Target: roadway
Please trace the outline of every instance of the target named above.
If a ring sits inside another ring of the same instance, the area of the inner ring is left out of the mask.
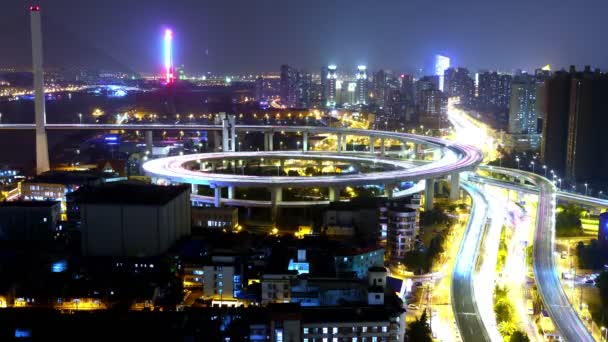
[[[483,237],[488,213],[488,204],[482,193],[474,186],[463,182],[461,185],[466,192],[471,196],[472,202],[471,215],[460,248],[452,277],[452,287],[451,292],[452,306],[461,337],[466,342],[491,341],[488,334],[478,310],[474,288],[475,277],[474,275],[479,255],[479,252]]]
[[[558,190],[556,194],[558,200],[571,203],[574,203],[585,206],[600,207],[604,208],[608,207],[608,200],[598,198],[575,193]],[[483,180],[484,183],[508,189],[537,195],[539,191],[538,187],[533,185],[528,184],[514,183],[503,180],[489,178],[477,175],[470,175],[469,180],[474,181],[479,180]],[[504,174],[504,170],[510,170],[515,172],[511,174],[516,174],[517,170],[484,165],[479,167],[479,169],[492,172],[494,170],[499,170],[498,173]],[[528,180],[531,181],[531,179],[523,177]],[[524,174],[524,170],[520,173]]]
[[[393,159],[384,159],[373,156],[358,156],[309,152],[295,152],[279,151],[269,152],[261,151],[259,152],[228,152],[193,154],[154,159],[145,163],[142,168],[148,175],[165,179],[178,183],[220,186],[253,187],[279,186],[284,187],[346,186],[379,184],[388,184],[407,181],[417,181],[429,178],[438,178],[470,166],[451,151],[448,151],[441,160],[432,163],[415,166],[410,162]],[[331,160],[385,164],[397,168],[393,170],[365,173],[356,173],[340,175],[307,177],[297,176],[260,176],[204,172],[189,169],[188,165],[199,161],[203,162],[242,159],[248,159],[296,159]]]
[[[561,284],[554,259],[555,237],[555,207],[557,195],[557,190],[554,184],[546,178],[533,173],[510,169],[493,167],[492,171],[517,178],[522,178],[537,186],[539,198],[538,205],[536,233],[534,237],[533,268],[536,281],[544,306],[561,335],[566,341],[577,342],[595,341],[572,306]],[[524,185],[522,189],[530,189]]]

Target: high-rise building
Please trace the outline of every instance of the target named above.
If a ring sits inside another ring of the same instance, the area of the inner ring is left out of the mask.
[[[510,105],[509,120],[509,133],[514,134],[537,134],[538,132],[540,113],[540,105],[537,101],[541,87],[541,85],[533,75],[523,74],[514,78],[512,85],[512,89]]]
[[[438,89],[442,91],[444,90],[444,76],[445,72],[450,66],[450,58],[447,57],[442,55],[436,55],[435,58],[434,74],[439,77],[439,80]]]
[[[570,95],[570,109],[568,119],[568,131],[566,153],[566,167],[565,174],[567,178],[573,181],[604,181],[608,179],[608,151],[603,129],[608,126],[608,97],[608,76],[597,71],[593,73],[588,66],[571,82]]]
[[[412,76],[413,75],[402,74],[400,75],[401,87],[401,93],[404,97],[406,102],[411,105],[412,104],[414,104],[414,92],[415,94],[414,85],[414,80]]]
[[[356,104],[361,105],[366,105],[368,101],[367,102],[368,94],[368,86],[367,67],[363,65],[359,65],[357,69],[356,80]]]
[[[334,108],[336,105],[336,93],[337,71],[337,66],[331,65],[326,68],[322,69],[326,72],[322,76],[324,83],[324,96],[325,106],[328,108]]]
[[[597,70],[593,71],[586,65],[584,72],[576,72],[572,65],[569,73],[563,72],[557,72],[547,80],[545,90],[545,102],[546,116],[543,127],[542,160],[549,167],[565,173],[566,178],[574,182],[589,181],[598,181],[603,182],[608,180],[608,176],[605,171],[608,167],[608,151],[605,147],[603,128],[608,125],[608,99],[605,95],[608,91],[608,75],[602,74]]]
[[[423,114],[423,115],[433,117],[441,117],[447,115],[447,103],[448,105],[447,97],[440,91],[436,89],[428,89],[421,92],[421,99],[420,108]]]
[[[312,78],[312,74],[304,71],[301,71],[287,65],[281,65],[280,91],[281,101],[288,108],[309,108],[312,104],[312,96],[313,98],[312,89],[313,85]]]
[[[543,121],[541,152],[541,160],[551,169],[555,169],[561,173],[565,170],[566,158],[566,148],[568,132],[568,119],[570,108],[570,88],[574,70],[570,72],[559,71],[546,81],[544,89],[545,94],[544,109],[547,115]]]
[[[477,101],[480,106],[487,107],[508,108],[510,104],[512,80],[512,76],[507,74],[499,74],[496,72],[486,72],[478,73],[478,78],[479,80],[477,90],[478,96]]]
[[[410,201],[396,200],[386,202],[384,206],[380,208],[380,215],[386,217],[386,237],[387,241],[386,248],[387,254],[390,259],[394,261],[398,261],[402,260],[407,252],[412,251],[415,247],[416,240],[419,233],[419,203]]]
[[[288,65],[281,65],[280,91],[280,95],[282,104],[288,108],[292,108],[296,106],[297,95],[296,94],[297,79],[298,73],[295,69]]]
[[[381,69],[374,74],[373,79],[373,101],[378,107],[383,108],[385,105],[385,98],[387,83],[387,75],[385,71]]]
[[[473,103],[475,92],[474,80],[470,76],[469,70],[461,67],[454,68],[450,68],[445,71],[444,78],[444,93],[449,97],[460,97],[460,103],[466,105],[472,105]]]
[[[422,105],[423,100],[422,95],[423,91],[428,90],[439,90],[439,76],[425,76],[418,80],[415,84],[415,92],[414,97],[416,105]]]
[[[305,71],[299,71],[297,74],[297,80],[295,92],[296,94],[296,107],[301,108],[308,108],[312,107],[313,97],[313,85],[312,74]]]

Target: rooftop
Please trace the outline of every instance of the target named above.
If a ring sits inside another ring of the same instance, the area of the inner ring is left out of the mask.
[[[49,171],[37,176],[31,180],[27,181],[29,183],[51,183],[55,184],[78,185],[82,185],[100,182],[105,178],[116,176],[114,175],[106,173],[85,171]]]
[[[134,205],[163,205],[169,202],[185,192],[189,191],[190,187],[185,185],[175,186],[165,186],[124,183],[111,183],[98,186],[90,186],[82,187],[75,192],[69,195],[75,202],[83,204],[111,204]]]
[[[0,208],[43,208],[55,206],[61,203],[57,201],[5,201],[0,203]]]

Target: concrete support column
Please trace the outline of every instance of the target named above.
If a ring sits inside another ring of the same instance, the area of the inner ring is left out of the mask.
[[[221,189],[223,189],[219,186],[214,186],[214,206],[217,207],[221,207]]]
[[[407,156],[407,150],[405,142],[403,142],[401,146],[401,152],[402,158],[406,158]]]
[[[197,194],[198,194],[199,187],[198,184],[191,184],[192,190],[191,188],[191,193],[196,195]]]
[[[386,151],[385,146],[385,138],[381,138],[381,156],[384,156]]]
[[[235,194],[235,190],[234,186],[229,186],[228,189],[228,199],[234,199]]]
[[[235,115],[226,115],[225,113],[221,113],[220,116],[222,120],[222,148],[224,152],[234,152],[235,150],[236,139],[235,126]]]
[[[415,143],[413,145],[413,157],[414,159],[418,159],[419,148],[419,144]]]
[[[267,151],[273,151],[273,144],[274,136],[274,132],[265,132],[264,135],[264,150]]]
[[[455,173],[450,175],[451,186],[450,191],[450,200],[453,201],[459,200],[460,196],[460,175],[459,173]]]
[[[278,187],[273,187],[275,188],[271,188],[271,218],[273,222],[275,222],[277,217],[278,211],[278,205],[282,200],[282,188]]]
[[[308,146],[309,140],[308,131],[304,131],[303,134],[303,150],[304,152],[308,151]]]
[[[328,198],[329,196],[329,201],[332,202],[339,201],[340,199],[340,189],[336,187],[329,187]]]
[[[342,152],[343,146],[342,147],[343,138],[342,134],[338,134],[336,135],[337,139],[337,152]]]
[[[146,148],[147,152],[148,150],[151,156],[152,155],[153,145],[153,131],[149,130],[147,131],[145,131],[144,136]]]
[[[392,199],[393,197],[393,192],[394,184],[392,183],[386,183],[388,184],[384,184],[384,194],[387,198],[388,199]]]
[[[434,191],[435,180],[433,179],[428,179],[426,180],[425,193],[425,207],[424,205],[425,210],[431,210],[433,209]]]
[[[375,153],[375,145],[374,147],[375,141],[375,137],[371,136],[369,138],[369,149],[370,153]]]
[[[441,149],[439,148],[434,148],[433,151],[433,160],[437,160],[441,159],[442,153]]]

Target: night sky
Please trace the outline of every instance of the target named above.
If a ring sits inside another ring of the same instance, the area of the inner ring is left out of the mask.
[[[528,70],[549,63],[556,67],[590,64],[595,67],[608,67],[608,45],[606,41],[608,4],[607,0],[433,0],[308,0],[304,1],[286,0],[141,0],[42,0],[46,61],[51,66],[81,66],[122,68],[133,71],[155,72],[161,69],[160,44],[163,27],[172,27],[176,34],[176,64],[185,64],[187,72],[243,73],[250,72],[277,71],[280,64],[286,63],[316,71],[324,64],[331,63],[352,67],[363,62],[373,69],[381,67],[408,71],[425,65],[436,52],[451,56],[454,64],[467,66],[474,70],[481,68],[508,71],[518,68]],[[27,66],[30,62],[27,0],[3,0],[0,6],[1,40],[0,66]]]

